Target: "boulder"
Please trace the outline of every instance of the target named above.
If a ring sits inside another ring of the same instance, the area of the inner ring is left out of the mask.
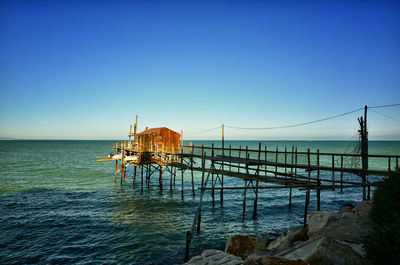
[[[245,260],[244,265],[306,265],[308,264],[304,261],[300,260],[290,260],[283,258],[279,257],[265,256],[250,256]]]
[[[344,240],[363,237],[371,232],[371,226],[362,221],[360,217],[352,213],[346,212],[341,216],[337,214],[330,212],[313,212],[310,216],[310,221],[308,235],[310,238],[324,236],[328,236],[333,239]]]
[[[304,260],[308,263],[312,265],[360,265],[365,264],[365,261],[360,254],[355,251],[349,246],[340,243],[333,239],[327,237],[323,237],[318,243],[312,253]]]
[[[338,213],[341,215],[346,212],[352,212],[354,208],[355,207],[351,204],[347,204],[343,205],[340,209]]]
[[[293,245],[292,241],[288,235],[283,234],[276,239],[270,242],[267,247],[267,250],[274,252],[279,252],[292,247]]]
[[[289,239],[294,243],[298,241],[305,241],[309,239],[308,234],[307,236],[308,230],[308,228],[304,227],[302,227],[298,229],[290,232],[288,234]]]
[[[353,209],[353,213],[358,215],[359,216],[363,219],[365,219],[369,217],[369,212],[371,208],[372,204],[372,200],[368,201],[364,201],[362,202],[357,206]]]
[[[219,250],[205,250],[199,255],[194,257],[184,264],[197,265],[236,265],[243,264],[243,260],[240,258],[230,254],[224,252]]]
[[[256,254],[264,254],[264,253],[266,249],[266,240],[263,238],[257,238],[240,235],[233,235],[228,237],[226,245],[225,252],[242,258],[245,259],[250,255],[255,253]]]
[[[325,236],[311,239],[309,241],[303,242],[295,247],[282,253],[279,253],[276,255],[290,260],[303,260],[309,264],[314,265],[331,265],[364,264],[365,261],[361,255],[350,246]]]
[[[341,217],[339,214],[327,211],[315,211],[317,212],[312,212],[309,217],[308,233],[306,234],[310,237],[313,237],[317,231],[319,231],[328,226],[328,225],[341,219]]]

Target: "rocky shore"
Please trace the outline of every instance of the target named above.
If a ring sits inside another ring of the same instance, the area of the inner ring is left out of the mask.
[[[365,253],[362,247],[363,237],[371,232],[371,222],[368,216],[372,201],[365,201],[355,207],[351,205],[344,205],[338,212],[322,211],[312,212],[309,217],[308,226],[283,234],[274,240],[268,242],[263,238],[254,238],[241,235],[232,235],[227,240],[225,251],[215,250],[205,250],[200,255],[193,257],[190,261],[184,264],[197,265],[217,264],[232,265],[276,265],[274,264],[289,265],[295,264],[304,265],[308,264],[315,265],[350,265],[366,264]]]

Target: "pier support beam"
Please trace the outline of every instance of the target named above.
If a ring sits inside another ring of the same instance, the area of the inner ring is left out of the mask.
[[[308,207],[310,195],[310,191],[309,188],[306,192],[305,201],[304,218],[303,225],[305,228],[307,225],[307,221]]]
[[[141,191],[143,191],[143,172],[144,174],[143,169],[143,165],[141,165]]]
[[[162,167],[160,164],[159,175],[159,180],[160,192],[164,191],[163,190],[162,176],[163,170],[162,171]]]
[[[135,164],[133,172],[133,183],[134,183],[136,179],[137,167]]]

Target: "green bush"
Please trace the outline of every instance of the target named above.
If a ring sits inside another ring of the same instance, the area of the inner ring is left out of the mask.
[[[373,195],[373,202],[370,214],[373,231],[366,239],[364,245],[367,255],[367,259],[371,261],[374,264],[400,264],[400,176],[395,176],[385,177],[378,185]]]

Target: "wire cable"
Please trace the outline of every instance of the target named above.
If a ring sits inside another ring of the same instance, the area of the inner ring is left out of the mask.
[[[203,133],[213,131],[221,128],[223,126],[219,126],[211,129],[202,130],[197,132],[198,133]]]
[[[383,113],[377,111],[373,109],[370,110],[385,117],[393,120],[396,121],[400,122],[400,120],[392,117]]]
[[[276,129],[289,128],[302,126],[310,124],[324,121],[336,118],[354,113],[364,109],[365,108],[359,108],[348,112],[333,116],[325,118],[303,123],[289,125],[281,126],[270,127],[258,128],[252,128],[240,127],[225,125],[225,127],[234,129],[253,130],[265,130]]]
[[[389,107],[400,106],[400,103],[396,104],[384,105],[377,106],[373,106],[371,107],[367,106],[368,109],[381,108]]]

